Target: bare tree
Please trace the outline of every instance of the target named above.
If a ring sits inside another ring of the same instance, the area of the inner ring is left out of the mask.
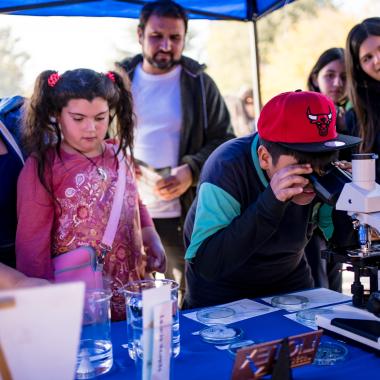
[[[319,55],[325,46],[321,46],[318,39],[312,40],[317,32],[306,26],[302,31],[297,30],[298,35],[292,33],[301,22],[323,22],[320,16],[321,12],[326,11],[335,12],[335,18],[341,17],[332,0],[303,0],[289,3],[284,7],[264,17],[258,21],[258,43],[260,59],[261,79],[261,85],[264,102],[275,93],[285,89],[296,89],[294,78],[281,68],[290,60],[299,59],[298,65],[309,69],[310,65],[307,54],[303,54],[302,49],[298,47],[300,41],[304,36],[310,36],[310,45]],[[210,36],[208,44],[209,59],[207,63],[209,72],[217,83],[223,94],[229,94],[238,95],[242,89],[252,86],[252,65],[250,52],[252,43],[249,38],[251,23],[247,23],[227,21],[218,21],[210,24]],[[279,80],[274,81],[274,76],[266,74],[275,68],[282,80],[282,87],[278,86]],[[275,60],[275,52],[280,49],[287,49],[287,56],[281,57],[282,61]],[[299,79],[297,83],[303,84],[305,72],[300,70],[296,67],[290,67],[296,70]],[[330,39],[330,43],[341,47],[339,40]],[[325,33],[327,37],[331,36],[330,28],[325,27]],[[334,28],[336,22],[330,20],[330,27]],[[285,39],[292,34],[292,39]],[[318,28],[322,33],[324,28]],[[280,39],[282,44],[277,44]]]
[[[29,58],[28,54],[24,52],[20,52],[16,51],[18,39],[13,37],[12,36],[11,29],[8,27],[0,29],[0,97],[15,95],[21,93],[21,85],[23,77],[23,67],[25,63]]]

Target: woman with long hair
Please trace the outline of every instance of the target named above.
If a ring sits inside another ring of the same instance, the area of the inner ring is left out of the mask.
[[[336,107],[337,113],[337,129],[339,133],[345,132],[344,116],[348,100],[346,90],[346,79],[345,56],[344,49],[342,48],[333,47],[328,49],[321,54],[311,70],[307,80],[307,86],[308,90],[322,93],[332,99]]]
[[[305,248],[305,254],[313,276],[315,286],[329,288],[336,291],[341,291],[342,287],[341,263],[327,262],[321,256],[321,251],[327,247],[329,241],[335,238],[334,233],[340,226],[336,220],[336,215],[340,216],[339,221],[347,221],[348,217],[341,212],[335,211],[331,206],[318,204],[318,209],[315,213],[316,221],[319,227],[315,229],[311,238],[308,244]],[[319,92],[329,97],[334,103],[336,109],[337,119],[336,129],[340,133],[346,133],[345,116],[348,100],[346,90],[346,79],[345,54],[343,48],[334,47],[326,50],[320,55],[310,72],[307,81],[307,86],[310,91]],[[340,152],[340,158],[348,158],[351,152]],[[334,228],[323,228],[327,225],[331,226],[334,225]],[[334,223],[326,223],[327,219],[329,221],[334,220]]]
[[[353,107],[346,115],[346,123],[350,133],[360,136],[362,140],[359,150],[364,153],[372,152],[380,154],[380,17],[372,17],[364,20],[352,28],[347,37],[346,46],[347,88],[349,97]],[[380,183],[380,161],[377,159],[376,170],[376,181]]]

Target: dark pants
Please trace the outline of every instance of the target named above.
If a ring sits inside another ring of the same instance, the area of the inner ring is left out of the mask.
[[[315,287],[324,287],[335,291],[342,292],[342,263],[326,262],[326,260],[321,257],[321,251],[326,249],[326,240],[316,231],[314,231],[313,235],[305,249],[305,254],[309,265],[311,269],[313,280],[314,278]]]
[[[185,249],[183,241],[183,227],[180,218],[168,218],[166,219],[153,219],[154,224],[164,246],[167,258],[167,270],[165,273],[165,277],[176,281],[179,285],[178,301],[180,306],[181,306],[185,290],[185,262],[184,257],[185,253]]]
[[[15,246],[13,245],[8,246],[10,247],[0,247],[0,262],[4,264],[13,268],[16,268],[16,261]]]

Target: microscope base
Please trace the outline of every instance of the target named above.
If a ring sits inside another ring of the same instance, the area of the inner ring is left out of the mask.
[[[355,254],[356,250],[339,250],[335,251],[331,250],[324,250],[322,253],[322,258],[325,258],[329,262],[338,262],[347,264],[352,267],[347,268],[354,273],[354,282],[351,286],[351,291],[353,295],[352,303],[353,302],[354,307],[365,308],[370,294],[379,290],[379,280],[380,254],[375,253],[364,256],[358,255]],[[364,288],[360,281],[361,277],[369,277],[370,286],[370,290],[364,290]]]
[[[371,350],[375,350],[380,354],[380,319],[365,311],[360,310],[357,312],[353,311],[351,316],[347,317],[347,313],[345,313],[344,318],[339,316],[339,312],[331,314],[325,314],[317,315],[316,320],[317,326],[324,329],[325,332],[334,336],[343,337],[356,343],[363,345]],[[359,310],[357,309],[353,308],[355,310]]]

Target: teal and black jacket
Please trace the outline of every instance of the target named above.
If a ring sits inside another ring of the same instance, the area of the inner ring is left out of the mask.
[[[249,298],[304,289],[313,286],[310,270],[306,262],[303,251],[314,227],[311,221],[313,204],[303,206],[277,200],[268,182],[265,172],[260,168],[257,155],[258,134],[227,141],[215,150],[206,162],[201,175],[196,198],[186,218],[185,228],[187,293],[185,297],[185,307],[192,308],[218,304],[244,298]]]

